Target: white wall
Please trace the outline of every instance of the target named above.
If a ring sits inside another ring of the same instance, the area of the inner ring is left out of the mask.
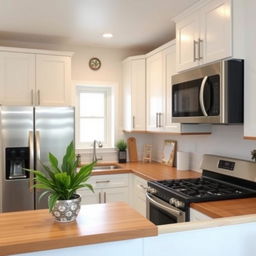
[[[226,156],[250,160],[250,151],[256,148],[256,141],[243,140],[243,125],[213,125],[211,135],[152,135],[151,142],[153,146],[153,159],[160,162],[163,144],[165,139],[170,139],[177,140],[177,147],[178,151],[192,152],[191,157],[191,165],[190,167],[194,170],[199,170],[201,160],[203,154],[213,154]]]

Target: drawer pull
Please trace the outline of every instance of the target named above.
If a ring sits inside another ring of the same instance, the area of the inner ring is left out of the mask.
[[[137,187],[143,190],[147,190],[148,187],[140,184],[138,185],[137,186]]]
[[[96,181],[96,184],[105,183],[109,183],[111,181],[109,180],[105,180],[103,181]]]

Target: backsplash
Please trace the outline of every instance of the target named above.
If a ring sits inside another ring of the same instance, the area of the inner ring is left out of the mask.
[[[191,152],[191,157],[190,168],[194,170],[199,170],[201,161],[203,154],[213,154],[249,160],[251,160],[251,156],[250,152],[256,148],[256,141],[243,140],[243,125],[213,125],[211,135],[167,135],[155,134],[152,136],[153,152],[153,159],[156,161],[161,161],[161,154],[163,146],[164,140],[168,139],[177,140],[177,150],[180,151]]]
[[[251,156],[250,152],[254,149],[256,149],[256,141],[244,140],[243,137],[243,125],[213,125],[211,135],[179,135],[157,134],[140,134],[134,133],[124,134],[124,138],[135,137],[137,141],[137,145],[138,159],[142,161],[144,144],[153,144],[152,160],[160,162],[163,148],[164,140],[172,139],[177,141],[177,150],[191,153],[190,169],[199,171],[203,154],[212,154],[244,159],[251,160]],[[97,156],[103,158],[103,162],[117,162],[117,152],[113,149],[106,149],[97,149]],[[77,150],[77,153],[80,153],[82,162],[90,162],[92,158],[92,149],[90,150]]]

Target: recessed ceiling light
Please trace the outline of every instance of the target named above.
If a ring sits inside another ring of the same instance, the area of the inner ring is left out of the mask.
[[[109,33],[105,33],[101,35],[105,38],[112,38],[113,36],[113,34]]]

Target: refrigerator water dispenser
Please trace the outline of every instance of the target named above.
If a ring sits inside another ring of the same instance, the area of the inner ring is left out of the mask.
[[[23,168],[29,168],[29,147],[16,147],[14,148],[6,148],[5,156],[6,160],[6,178],[7,180],[20,179],[25,179],[29,178],[29,173]]]

